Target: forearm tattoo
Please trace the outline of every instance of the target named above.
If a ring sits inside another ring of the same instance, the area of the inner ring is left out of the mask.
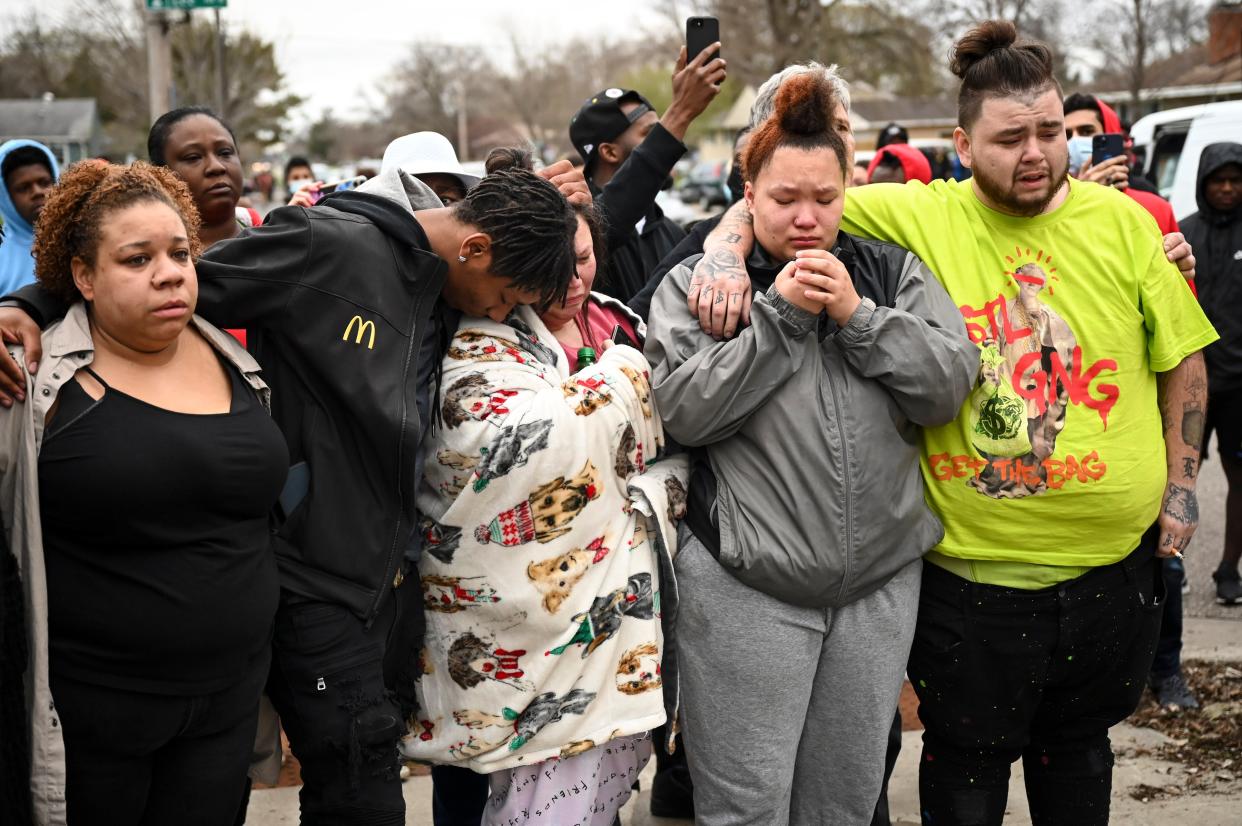
[[[1202,445],[1205,419],[1204,414],[1198,402],[1184,404],[1181,426],[1181,433],[1183,441],[1187,446],[1199,449]]]

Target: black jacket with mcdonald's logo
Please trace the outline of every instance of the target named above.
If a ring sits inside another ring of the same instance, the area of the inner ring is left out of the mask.
[[[446,277],[447,265],[433,253],[412,210],[442,206],[432,191],[408,176],[386,173],[368,190],[333,195],[313,208],[285,207],[272,211],[263,225],[211,246],[197,264],[199,291],[198,314],[222,327],[247,329],[249,345],[272,392],[272,414],[287,439],[291,463],[309,467],[309,485],[288,512],[274,519],[274,541],[282,588],[307,598],[342,604],[366,621],[374,616],[392,585],[414,535],[420,444],[427,425],[434,372],[444,356],[443,307],[438,298]],[[48,321],[64,313],[63,306],[34,286],[15,295]]]

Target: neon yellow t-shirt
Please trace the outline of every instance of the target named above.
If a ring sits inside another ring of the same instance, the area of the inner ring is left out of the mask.
[[[1071,180],[1067,200],[1052,212],[1031,218],[1012,218],[983,206],[969,181],[874,185],[848,189],[842,230],[896,243],[928,263],[962,311],[971,339],[981,346],[983,367],[973,392],[953,424],[924,430],[923,474],[929,503],[945,525],[945,538],[935,551],[950,558],[1091,567],[1114,563],[1130,553],[1157,517],[1168,475],[1155,377],[1218,338],[1174,265],[1167,261],[1155,220],[1130,198],[1111,188]]]

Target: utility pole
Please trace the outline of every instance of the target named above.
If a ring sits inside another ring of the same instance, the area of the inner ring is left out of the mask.
[[[214,7],[215,35],[215,50],[217,97],[217,113],[227,121],[230,116],[227,105],[227,88],[225,70],[225,60],[224,37],[221,24],[221,12],[219,7]]]
[[[467,129],[466,86],[464,79],[459,79],[457,83],[457,132],[458,141],[457,153],[460,160],[466,160],[469,156],[469,149]]]
[[[171,109],[171,100],[172,74],[170,40],[169,36],[170,26],[165,16],[161,13],[147,9],[144,0],[136,0],[136,5],[145,18],[148,68],[148,87],[150,118],[153,123],[159,116]]]

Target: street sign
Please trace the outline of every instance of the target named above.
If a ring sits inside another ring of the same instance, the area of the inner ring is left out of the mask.
[[[145,0],[147,9],[153,11],[176,10],[188,10],[204,8],[222,8],[227,7],[227,0]]]

